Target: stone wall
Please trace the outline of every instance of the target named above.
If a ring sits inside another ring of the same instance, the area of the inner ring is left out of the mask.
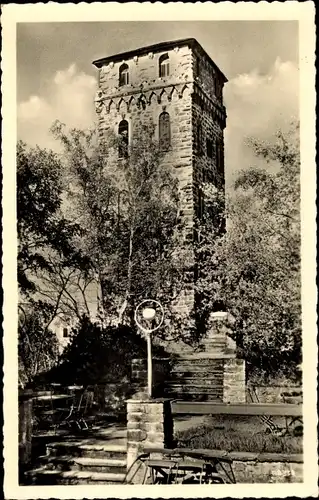
[[[247,400],[251,402],[252,398],[254,402],[267,403],[278,403],[297,404],[301,404],[303,399],[302,394],[302,386],[298,385],[293,386],[283,385],[274,386],[259,385],[254,385],[247,383]]]
[[[149,52],[148,54],[132,55],[122,61],[110,62],[102,65],[99,75],[99,85],[106,95],[116,96],[120,93],[127,94],[141,87],[146,92],[150,89],[167,86],[169,84],[183,83],[192,77],[192,53],[190,47],[186,45],[175,49],[165,50],[161,50],[154,52]],[[169,75],[165,77],[159,77],[159,60],[163,54],[169,55]],[[128,65],[129,73],[129,84],[119,87],[119,71],[120,67],[124,62]]]
[[[32,391],[21,391],[19,394],[19,465],[23,470],[29,464],[31,460],[32,442],[32,435],[33,409],[32,398],[33,396]]]
[[[303,482],[303,459],[302,455],[292,455],[274,454],[266,453],[260,454],[238,453],[234,452],[229,456],[232,456],[233,462],[232,466],[237,483],[299,483]]]
[[[191,450],[200,452],[208,461],[210,456],[214,456],[227,459],[228,458],[232,460],[231,466],[237,483],[299,483],[303,482],[303,455],[299,454],[263,453],[237,452],[238,451],[229,452],[222,450],[217,451],[205,450]],[[219,472],[226,482],[229,482],[225,473],[220,466],[217,466]],[[188,460],[194,460],[193,456],[188,457],[185,455]],[[229,473],[229,467],[226,463],[225,468]],[[185,448],[182,453],[186,453]]]
[[[224,365],[223,393],[223,402],[228,403],[246,403],[245,368],[245,361],[241,359],[226,359]]]

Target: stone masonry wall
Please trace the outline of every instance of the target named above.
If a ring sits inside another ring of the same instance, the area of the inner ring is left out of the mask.
[[[253,400],[255,402],[257,401],[261,403],[275,403],[298,404],[302,404],[303,399],[301,386],[290,386],[286,385],[278,386],[264,386],[254,385],[247,383],[247,401]]]
[[[19,395],[19,464],[22,468],[28,464],[31,460],[32,442],[32,426],[33,418],[32,411],[33,406],[32,401],[32,393],[26,391],[22,391]]]
[[[195,80],[194,90],[192,102],[192,126],[194,131],[193,136],[193,160],[195,196],[197,197],[197,205],[199,204],[198,199],[198,189],[202,182],[209,182],[220,188],[224,187],[225,174],[224,170],[223,153],[224,144],[223,131],[225,127],[226,117],[225,109],[222,103],[222,93],[223,83],[218,81],[218,74],[206,61],[199,57],[200,64],[197,63],[198,55],[193,54],[193,60]],[[212,145],[212,157],[209,156],[207,150],[207,140],[211,141]],[[199,124],[201,127],[201,138],[196,134]],[[220,146],[222,154],[218,155],[218,146]]]
[[[231,452],[220,450],[218,453],[220,457],[229,458],[232,460],[232,469],[237,483],[244,483],[248,484],[253,483],[299,483],[303,482],[303,456],[300,454],[262,453],[242,452],[235,451]],[[228,482],[225,472],[218,466],[220,475]],[[198,450],[205,454],[209,457],[211,452],[208,450]],[[186,459],[192,460],[191,456]]]
[[[282,461],[279,453],[277,459],[269,460],[260,458],[257,460],[246,461],[234,459],[232,466],[236,480],[239,483],[299,483],[303,482],[303,465],[302,461],[294,461],[292,457]]]
[[[223,403],[246,403],[245,368],[245,361],[241,359],[226,359],[224,363],[224,371],[223,394]]]

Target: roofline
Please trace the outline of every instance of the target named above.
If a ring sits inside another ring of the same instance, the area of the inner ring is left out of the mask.
[[[211,64],[222,76],[224,80],[224,83],[228,81],[226,77],[216,64],[207,53],[195,38],[184,38],[186,39],[181,39],[153,44],[148,46],[141,47],[134,50],[131,50],[102,58],[94,60],[92,64],[99,68],[106,64],[110,62],[116,62],[131,58],[135,56],[143,55],[149,52],[157,52],[174,49],[172,48],[177,47],[188,45],[197,48],[208,59]]]

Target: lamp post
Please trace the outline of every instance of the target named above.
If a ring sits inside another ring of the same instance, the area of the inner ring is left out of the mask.
[[[164,313],[163,309],[161,305],[158,301],[148,299],[141,302],[136,308],[134,317],[137,325],[142,332],[146,334],[147,348],[147,377],[148,397],[152,398],[153,375],[152,360],[152,333],[159,328],[162,324],[164,317]],[[154,326],[154,320],[158,314],[155,308],[156,306],[160,308],[160,314],[161,316],[156,326]],[[140,309],[142,309],[141,314],[142,318],[146,323],[150,325],[147,329],[139,322]]]
[[[148,395],[150,399],[152,396],[152,382],[153,378],[152,355],[152,333],[151,328],[150,330],[147,334],[146,338],[147,342],[147,368],[148,390]],[[145,308],[144,307],[142,314],[144,319],[152,324],[153,321],[155,317],[156,313],[155,309],[149,307]]]

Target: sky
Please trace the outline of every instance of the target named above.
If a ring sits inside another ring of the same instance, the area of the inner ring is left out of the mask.
[[[93,125],[95,118],[94,97],[97,86],[97,70],[92,64],[92,60],[159,42],[189,37],[195,37],[228,78],[224,91],[224,101],[228,115],[225,133],[225,157],[226,181],[230,182],[235,172],[242,168],[246,168],[255,163],[255,158],[246,143],[247,138],[271,139],[278,129],[287,129],[290,123],[299,117],[298,21],[165,21],[127,22],[101,22],[17,23],[17,103],[18,137],[32,146],[38,144],[42,147],[57,147],[48,131],[53,121],[59,119],[68,126],[84,128]]]

